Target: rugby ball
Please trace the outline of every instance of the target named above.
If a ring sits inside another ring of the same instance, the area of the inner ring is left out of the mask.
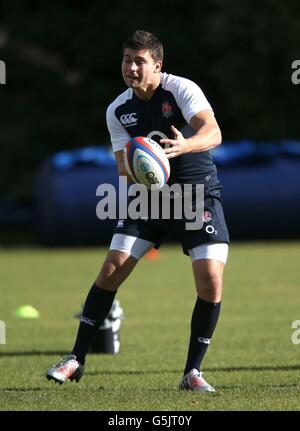
[[[149,189],[161,189],[167,182],[170,175],[170,163],[165,153],[160,145],[152,139],[141,136],[131,139],[126,145],[124,151],[124,158],[126,170],[127,172],[134,182],[145,185]]]

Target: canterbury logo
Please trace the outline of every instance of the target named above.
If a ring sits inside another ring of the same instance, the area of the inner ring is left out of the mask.
[[[95,320],[90,319],[83,316],[82,316],[80,320],[82,322],[87,324],[91,326],[95,326],[95,322],[96,324]]]
[[[198,337],[197,340],[202,343],[206,344],[210,344],[211,340],[211,339],[200,337]]]
[[[120,117],[120,121],[124,126],[127,125],[132,125],[137,123],[136,113],[132,113],[130,114],[124,114]]]

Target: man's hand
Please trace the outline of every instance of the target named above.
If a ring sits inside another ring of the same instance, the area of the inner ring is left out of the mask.
[[[186,141],[181,132],[173,126],[171,126],[171,131],[172,131],[174,135],[174,139],[161,139],[160,142],[161,144],[165,144],[165,148],[164,151],[166,154],[168,159],[169,159],[180,156],[180,155],[189,151],[189,146],[188,146]]]
[[[127,178],[128,183],[132,184],[135,183],[135,182],[131,175],[127,172],[125,164],[125,159],[124,161],[125,155],[124,150],[121,150],[114,153],[117,163],[118,170],[119,176],[126,176]]]

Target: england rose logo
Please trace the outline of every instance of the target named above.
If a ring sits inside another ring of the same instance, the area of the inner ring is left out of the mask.
[[[164,118],[169,118],[173,115],[172,108],[172,107],[169,102],[166,101],[162,103],[162,114]]]

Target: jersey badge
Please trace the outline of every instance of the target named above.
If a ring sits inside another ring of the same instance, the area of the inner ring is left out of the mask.
[[[170,118],[173,114],[172,107],[169,102],[166,101],[162,103],[162,114],[164,118]]]

